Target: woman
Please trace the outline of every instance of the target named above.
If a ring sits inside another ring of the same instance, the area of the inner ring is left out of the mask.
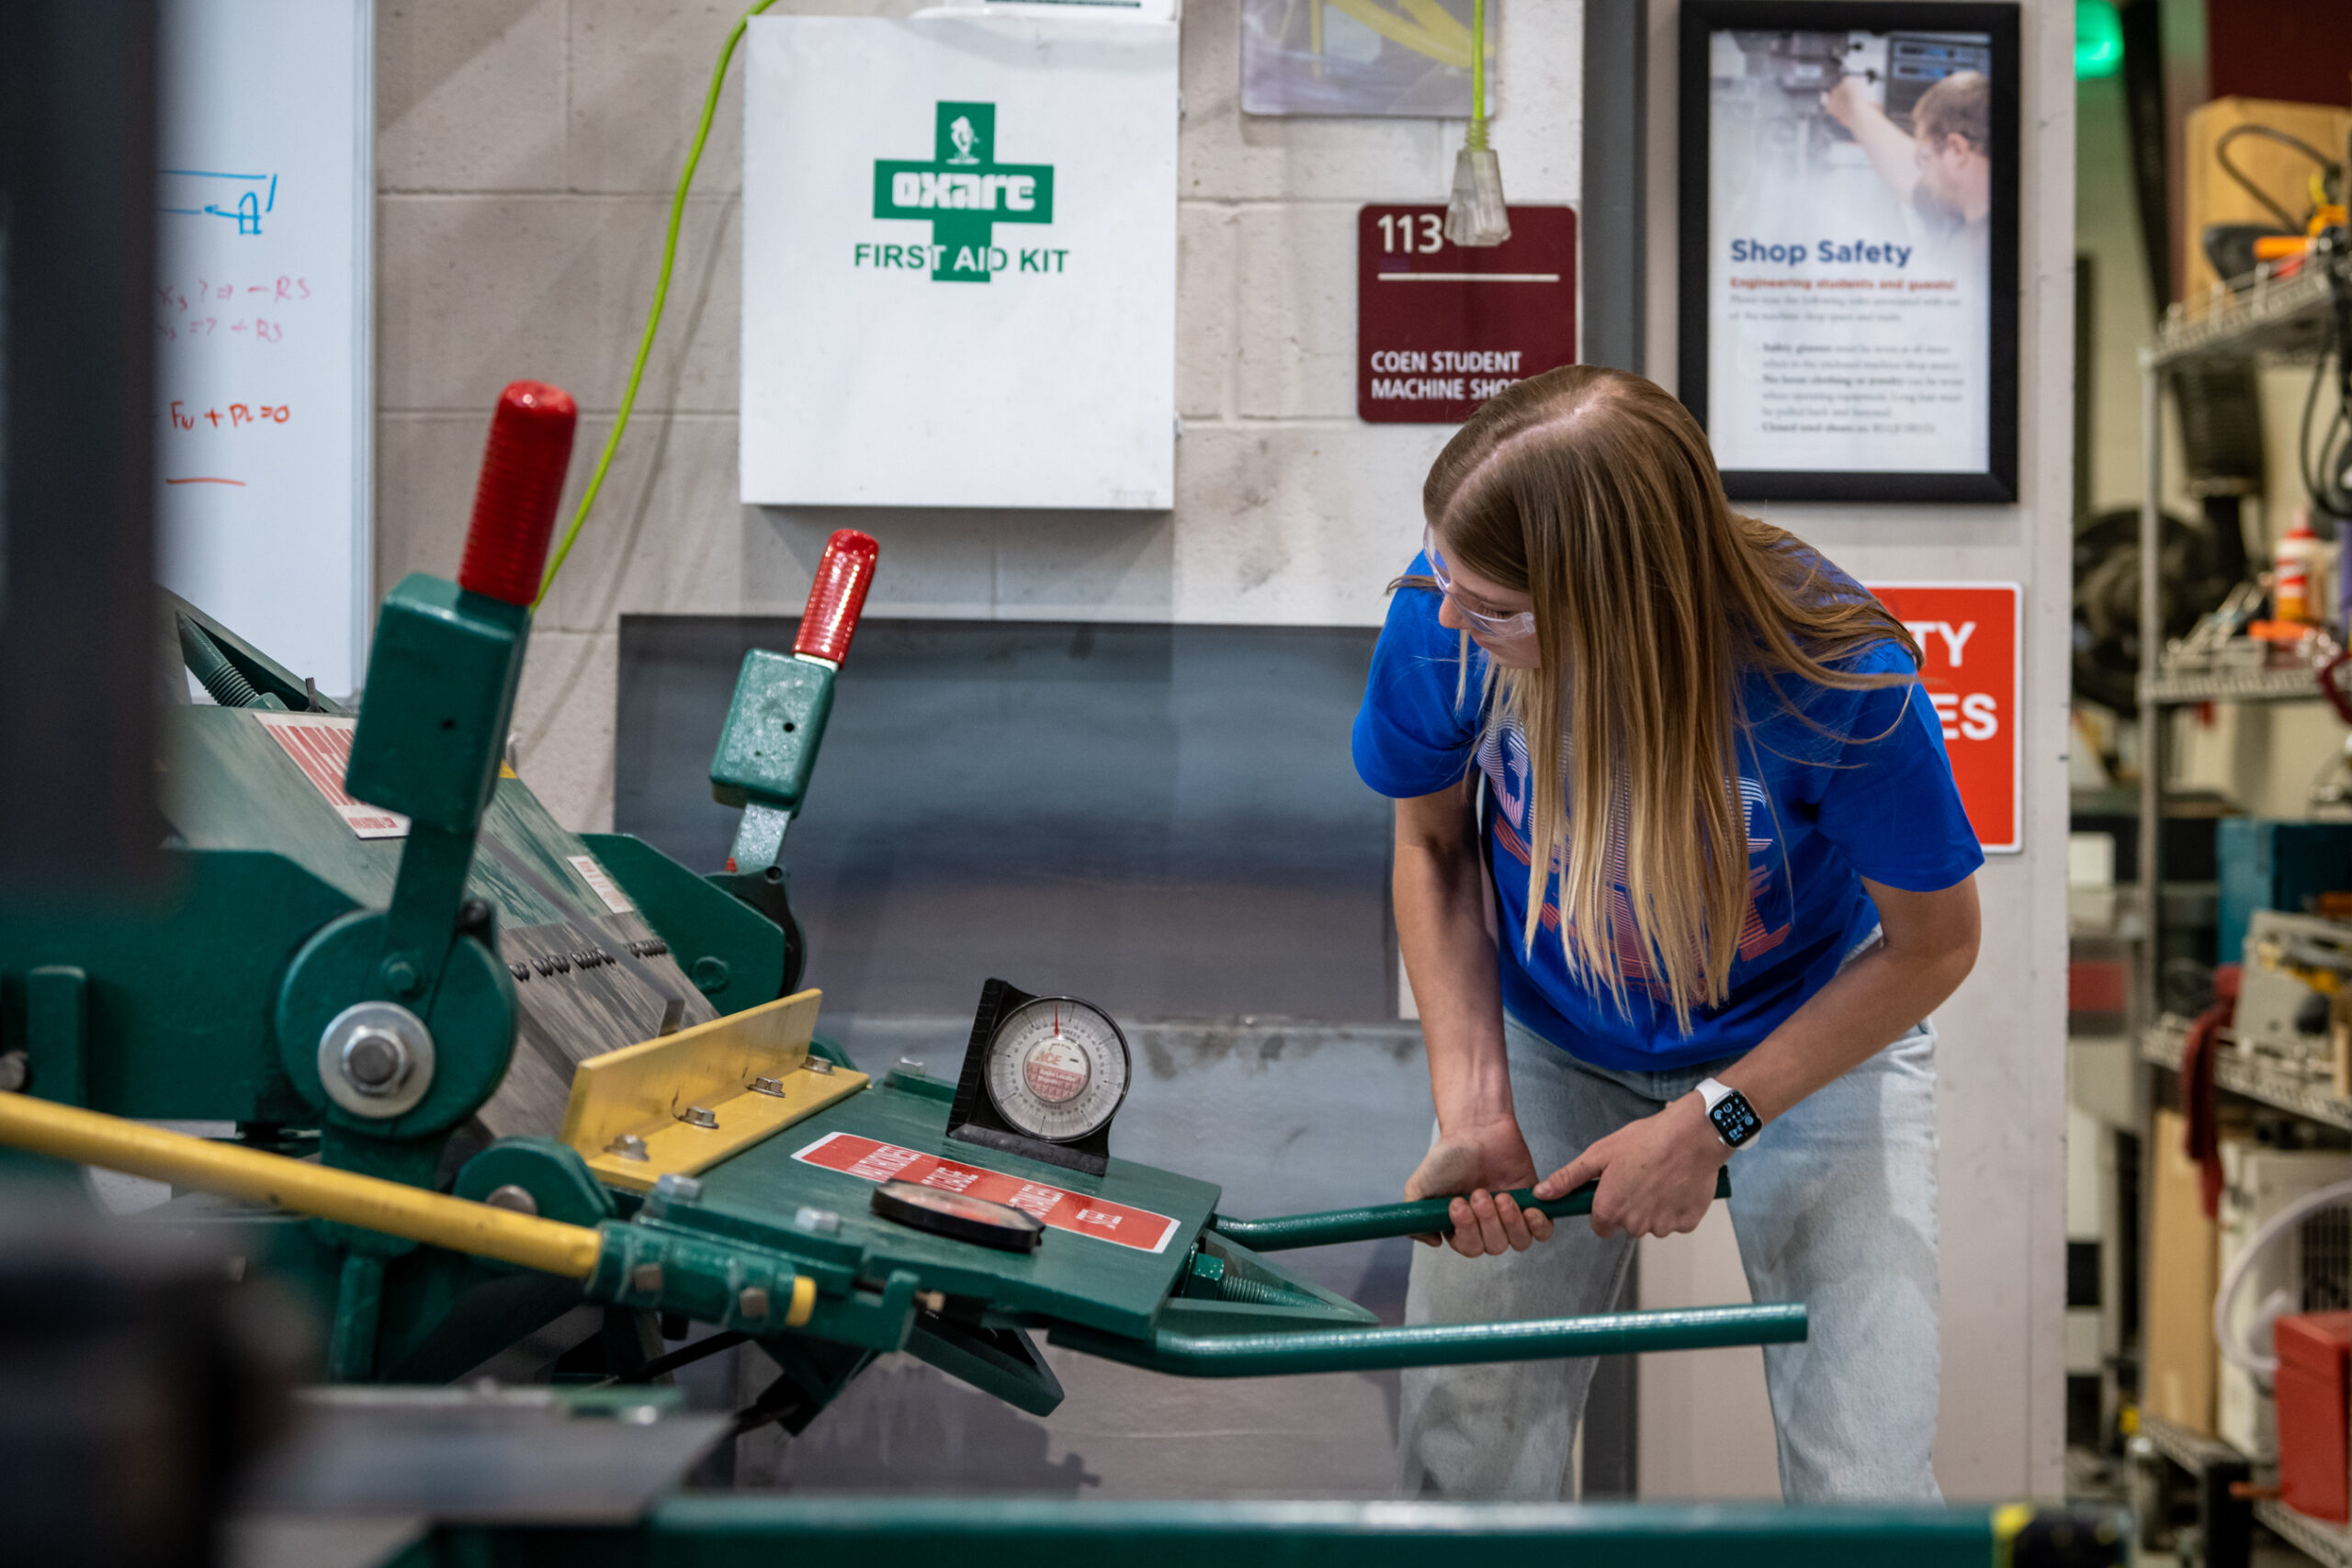
[[[1755,1299],[1806,1303],[1809,1338],[1764,1351],[1787,1497],[1938,1498],[1930,1461],[1938,1393],[1933,1029],[1928,1016],[1968,975],[1977,949],[1976,845],[1955,791],[1933,706],[1917,691],[1917,647],[1877,601],[1783,530],[1731,512],[1702,430],[1679,404],[1646,379],[1573,366],[1517,384],[1484,406],[1444,448],[1424,486],[1425,550],[1394,598],[1353,737],[1359,773],[1396,803],[1394,895],[1401,949],[1427,1043],[1438,1130],[1407,1196],[1454,1195],[1449,1245],[1416,1254],[1408,1301],[1413,1322],[1545,1316],[1612,1308],[1637,1237],[1691,1231],[1708,1209],[1720,1168],[1733,1166],[1731,1216]],[[1408,1491],[1541,1499],[1570,1495],[1573,1437],[1594,1366],[1588,1359],[1408,1372],[1399,1418]],[[1598,1179],[1589,1226],[1553,1223],[1502,1194],[1531,1184],[1550,1198]]]

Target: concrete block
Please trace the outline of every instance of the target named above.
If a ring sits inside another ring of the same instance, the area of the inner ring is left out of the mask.
[[[1362,424],[1196,426],[1179,447],[1172,619],[1182,622],[1377,625],[1385,617],[1385,586],[1411,560],[1422,527],[1418,497],[1428,468],[1453,427]]]
[[[565,79],[564,0],[392,0],[378,9],[376,33],[376,179],[379,191],[552,190],[563,185]]]
[[[1176,525],[1172,513],[1002,513],[997,525],[993,612],[996,618],[1164,621],[1171,618],[1172,568]]]
[[[735,420],[726,415],[673,414],[641,408],[624,436],[595,504],[540,612],[539,623],[582,633],[609,630],[624,613],[734,615],[747,607],[741,546],[747,511],[738,502]],[[568,526],[613,423],[609,418],[582,419],[558,522],[558,539]]]
[[[1179,415],[1190,419],[1212,419],[1229,415],[1233,409],[1232,372],[1235,356],[1238,301],[1236,212],[1225,207],[1183,202],[1180,204],[1177,289],[1176,398]]]
[[[389,197],[379,203],[378,369],[380,407],[401,410],[489,409],[507,380],[530,376],[565,387],[587,411],[611,411],[621,396],[651,299],[666,220],[666,197]],[[724,198],[692,202],[687,209],[665,318],[640,393],[642,404],[699,412],[731,412],[738,401],[739,204]]]
[[[571,78],[564,166],[568,186],[582,192],[667,194],[673,188],[692,139],[719,50],[744,7],[733,0],[676,0],[652,6],[637,0],[571,0],[567,28]],[[697,195],[725,195],[740,191],[742,163],[742,62],[740,46],[719,99],[694,187]]]
[[[1237,356],[1238,410],[1244,418],[1315,417],[1352,420],[1356,414],[1356,203],[1317,202],[1247,207],[1238,213],[1239,326]]]
[[[1185,8],[1183,59],[1184,122],[1180,145],[1180,191],[1189,198],[1242,200],[1442,201],[1450,187],[1452,166],[1465,128],[1461,120],[1249,116],[1240,112],[1238,0],[1193,0]],[[1499,61],[1494,126],[1508,192],[1514,201],[1573,201],[1578,191],[1582,12],[1581,0],[1506,0],[1495,17]]]
[[[607,831],[611,825],[618,660],[617,628],[589,635],[534,627],[514,717],[517,770],[560,823],[576,831]]]

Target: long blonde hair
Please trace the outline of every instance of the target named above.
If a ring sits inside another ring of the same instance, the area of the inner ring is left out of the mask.
[[[1668,1000],[1681,1030],[1698,1007],[1722,1005],[1750,903],[1747,823],[1738,786],[1737,739],[1754,721],[1742,702],[1744,677],[1758,671],[1844,691],[1905,684],[1915,675],[1852,672],[1835,666],[1877,643],[1894,641],[1919,660],[1913,639],[1877,601],[1855,591],[1785,530],[1731,511],[1703,433],[1682,405],[1648,379],[1605,368],[1575,365],[1517,383],[1484,405],[1444,447],[1424,484],[1424,513],[1446,555],[1463,568],[1532,599],[1539,659],[1532,670],[1487,665],[1485,713],[1488,730],[1516,724],[1529,750],[1532,804],[1525,953],[1538,937],[1551,867],[1560,860],[1559,934],[1570,973],[1607,990],[1623,1013],[1628,978]]]

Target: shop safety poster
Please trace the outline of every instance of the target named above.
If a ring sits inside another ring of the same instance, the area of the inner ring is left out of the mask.
[[[1987,34],[1713,32],[1710,42],[1707,425],[1723,470],[1964,475],[1986,471],[1990,455],[1992,134]]]
[[[1163,509],[1173,502],[1177,28],[1172,22],[933,15],[904,20],[777,16],[751,22],[745,117],[741,477],[745,503]]]

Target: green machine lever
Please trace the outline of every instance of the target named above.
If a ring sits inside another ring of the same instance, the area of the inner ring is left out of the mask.
[[[1673,1309],[1518,1321],[1229,1334],[1190,1334],[1161,1329],[1139,1340],[1071,1325],[1055,1325],[1048,1337],[1051,1343],[1152,1371],[1190,1377],[1269,1376],[1569,1358],[1802,1341],[1808,1332],[1807,1310],[1800,1303]]]
[[[876,570],[879,545],[861,531],[842,528],[830,536],[789,656],[755,649],[746,654],[710,772],[713,797],[743,812],[726,870],[708,879],[782,928],[787,940],[781,995],[796,990],[805,964],[805,943],[790,907],[782,852],[786,830],[802,806],[832,706],[835,676],[846,656]]]
[[[1260,1252],[1273,1251],[1409,1235],[1448,1234],[1453,1229],[1448,1213],[1453,1197],[1441,1197],[1405,1202],[1255,1220],[1213,1215],[1209,1229]],[[1521,1209],[1534,1209],[1553,1218],[1589,1214],[1598,1182],[1585,1184],[1555,1200],[1537,1201],[1532,1187],[1515,1190],[1508,1193]],[[1728,1168],[1718,1170],[1714,1197],[1720,1200],[1731,1197]]]
[[[466,1117],[495,1089],[510,1061],[516,1021],[513,984],[498,956],[489,908],[465,897],[477,832],[494,787],[526,646],[530,612],[577,418],[572,398],[558,389],[526,380],[507,387],[494,412],[458,580],[413,573],[390,593],[380,610],[344,786],[352,797],[409,819],[389,908],[355,911],[325,925],[297,953],[281,985],[274,1015],[280,1063],[305,1099],[324,1109],[322,1151],[328,1164],[364,1168],[413,1183],[429,1181],[439,1134]]]

